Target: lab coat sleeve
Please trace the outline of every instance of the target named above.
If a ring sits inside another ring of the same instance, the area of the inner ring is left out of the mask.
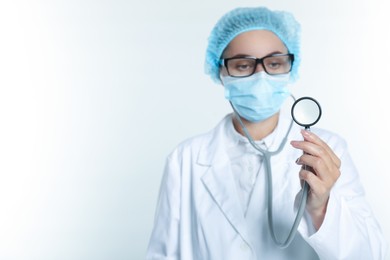
[[[172,159],[172,155],[167,159],[161,184],[155,216],[154,226],[149,243],[146,256],[146,259],[151,260],[151,259],[156,260],[175,260],[180,259],[179,244],[179,240],[180,204],[180,180],[177,160]]]
[[[380,227],[375,218],[372,211],[365,199],[364,189],[361,184],[355,167],[347,151],[345,141],[341,141],[342,153],[340,157],[342,163],[341,170],[341,175],[331,191],[326,214],[323,224],[317,232],[310,234],[310,220],[306,219],[306,228],[304,223],[300,228],[300,232],[302,236],[312,247],[317,253],[320,259],[328,260],[357,259],[378,260],[385,259],[387,251],[387,243],[384,239]],[[338,146],[335,151],[340,150]]]

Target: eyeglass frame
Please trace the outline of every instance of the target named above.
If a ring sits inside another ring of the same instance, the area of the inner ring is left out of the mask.
[[[238,57],[234,57],[223,59],[220,60],[220,64],[224,66],[229,76],[237,78],[243,78],[251,76],[255,74],[258,64],[261,64],[265,72],[270,75],[281,75],[289,73],[292,70],[294,61],[294,54],[290,53],[282,54],[277,53],[279,54],[274,54],[268,55],[262,58],[259,58],[251,56]],[[228,66],[228,61],[236,59],[246,59],[244,58],[251,59],[252,59],[256,61],[253,71],[251,74],[243,76],[232,76],[229,71]],[[291,63],[290,70],[284,73],[276,74],[270,74],[267,70],[264,65],[263,60],[272,57],[277,57],[279,56],[289,56]]]

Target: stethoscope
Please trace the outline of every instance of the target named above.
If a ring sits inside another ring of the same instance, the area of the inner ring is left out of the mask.
[[[305,127],[306,130],[310,130],[310,127],[318,122],[322,113],[319,103],[314,99],[310,97],[303,97],[296,100],[291,94],[294,101],[291,110],[292,119],[286,134],[279,146],[275,151],[271,151],[265,150],[258,146],[250,135],[233,105],[230,103],[234,111],[234,113],[242,128],[249,142],[256,150],[260,152],[264,159],[265,170],[267,182],[266,188],[268,213],[268,225],[272,239],[276,245],[282,248],[288,247],[294,238],[298,227],[304,213],[308,195],[309,185],[304,181],[301,190],[301,196],[296,216],[294,222],[286,239],[282,242],[275,236],[273,217],[273,197],[272,178],[271,157],[281,152],[285,145],[294,121],[299,125]]]

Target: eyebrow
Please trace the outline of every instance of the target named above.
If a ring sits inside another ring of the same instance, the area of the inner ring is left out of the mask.
[[[231,57],[228,58],[243,58],[250,57],[254,57],[254,56],[246,54],[237,54]],[[269,53],[261,58],[269,56],[276,54],[283,54],[283,52],[279,51],[276,51]]]

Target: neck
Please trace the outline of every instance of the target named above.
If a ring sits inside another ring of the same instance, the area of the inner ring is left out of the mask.
[[[256,123],[248,121],[241,117],[240,117],[243,123],[244,124],[253,140],[261,140],[263,139],[271,133],[273,132],[276,127],[278,123],[279,115],[279,113],[277,113],[266,120],[259,122]],[[236,131],[242,135],[245,136],[244,132],[241,126],[241,125],[236,117],[233,117],[233,124]]]

